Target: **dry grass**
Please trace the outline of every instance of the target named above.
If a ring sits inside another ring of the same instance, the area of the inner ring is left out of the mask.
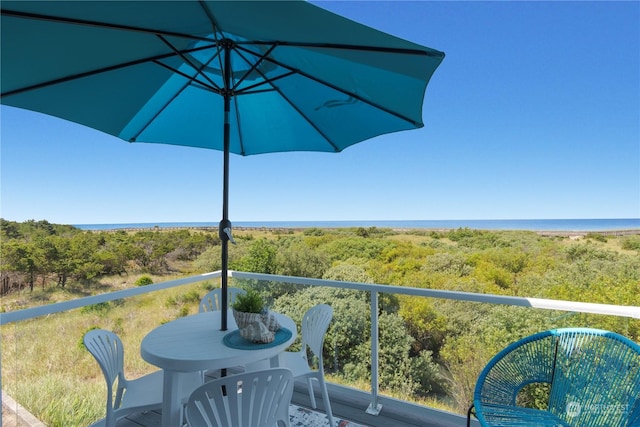
[[[153,328],[183,315],[197,312],[198,300],[206,291],[202,283],[131,298],[124,301],[94,306],[3,326],[1,330],[2,336],[2,379],[3,389],[30,412],[51,427],[85,426],[104,416],[105,388],[104,378],[95,360],[82,345],[82,338],[85,332],[93,328],[102,328],[114,331],[121,337],[125,348],[125,371],[128,377],[133,378],[157,369],[142,360],[139,353],[141,339]]]

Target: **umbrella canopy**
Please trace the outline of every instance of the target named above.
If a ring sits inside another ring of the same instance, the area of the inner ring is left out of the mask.
[[[1,1],[1,104],[42,112],[97,129],[127,141],[176,144],[224,151],[223,213],[219,231],[222,242],[222,288],[227,290],[227,245],[232,233],[228,215],[228,191],[229,153],[245,155],[285,151],[319,151],[338,152],[351,145],[382,134],[422,127],[422,105],[426,86],[445,54],[361,25],[302,1]],[[226,295],[223,291],[223,328],[226,328]]]

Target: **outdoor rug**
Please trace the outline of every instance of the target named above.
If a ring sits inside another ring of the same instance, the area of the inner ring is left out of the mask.
[[[291,427],[328,427],[329,423],[326,414],[292,404],[290,406],[290,413]],[[334,422],[337,422],[337,427],[367,427],[367,426],[353,422],[336,418],[334,413]]]

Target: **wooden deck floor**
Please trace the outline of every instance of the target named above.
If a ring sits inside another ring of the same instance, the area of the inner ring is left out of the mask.
[[[381,413],[376,416],[365,413],[369,403],[369,395],[360,391],[330,384],[329,391],[333,413],[336,418],[345,419],[371,427],[461,427],[466,425],[466,419],[460,416],[411,404],[401,401],[381,397],[382,409]],[[137,414],[120,421],[116,427],[160,427],[161,412],[157,411]],[[310,408],[310,402],[306,387],[301,383],[297,383],[295,389],[292,402],[297,405]],[[324,408],[320,393],[316,393],[316,398],[320,409]],[[308,426],[312,427],[325,427],[323,426]]]
[[[383,405],[379,415],[375,416],[365,413],[370,401],[370,395],[361,391],[328,383],[328,388],[334,417],[355,422],[371,427],[462,427],[466,425],[466,418],[457,415],[412,404],[407,402],[381,397],[379,402]],[[161,411],[151,411],[132,415],[118,422],[116,427],[160,427],[161,421]],[[21,419],[14,413],[9,414],[3,411],[2,427],[43,427],[42,423],[33,424]],[[311,407],[306,385],[300,381],[295,387],[292,403],[296,405],[309,408]],[[320,412],[324,407],[321,396],[318,390],[316,397]],[[478,423],[474,420],[471,425],[478,427]],[[313,425],[304,427],[326,427]]]

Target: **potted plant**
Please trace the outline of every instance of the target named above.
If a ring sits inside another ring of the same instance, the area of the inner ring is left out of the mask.
[[[239,329],[243,329],[253,322],[258,321],[262,321],[262,315],[266,310],[264,300],[258,292],[254,290],[250,290],[245,294],[239,294],[232,306],[234,318]]]

